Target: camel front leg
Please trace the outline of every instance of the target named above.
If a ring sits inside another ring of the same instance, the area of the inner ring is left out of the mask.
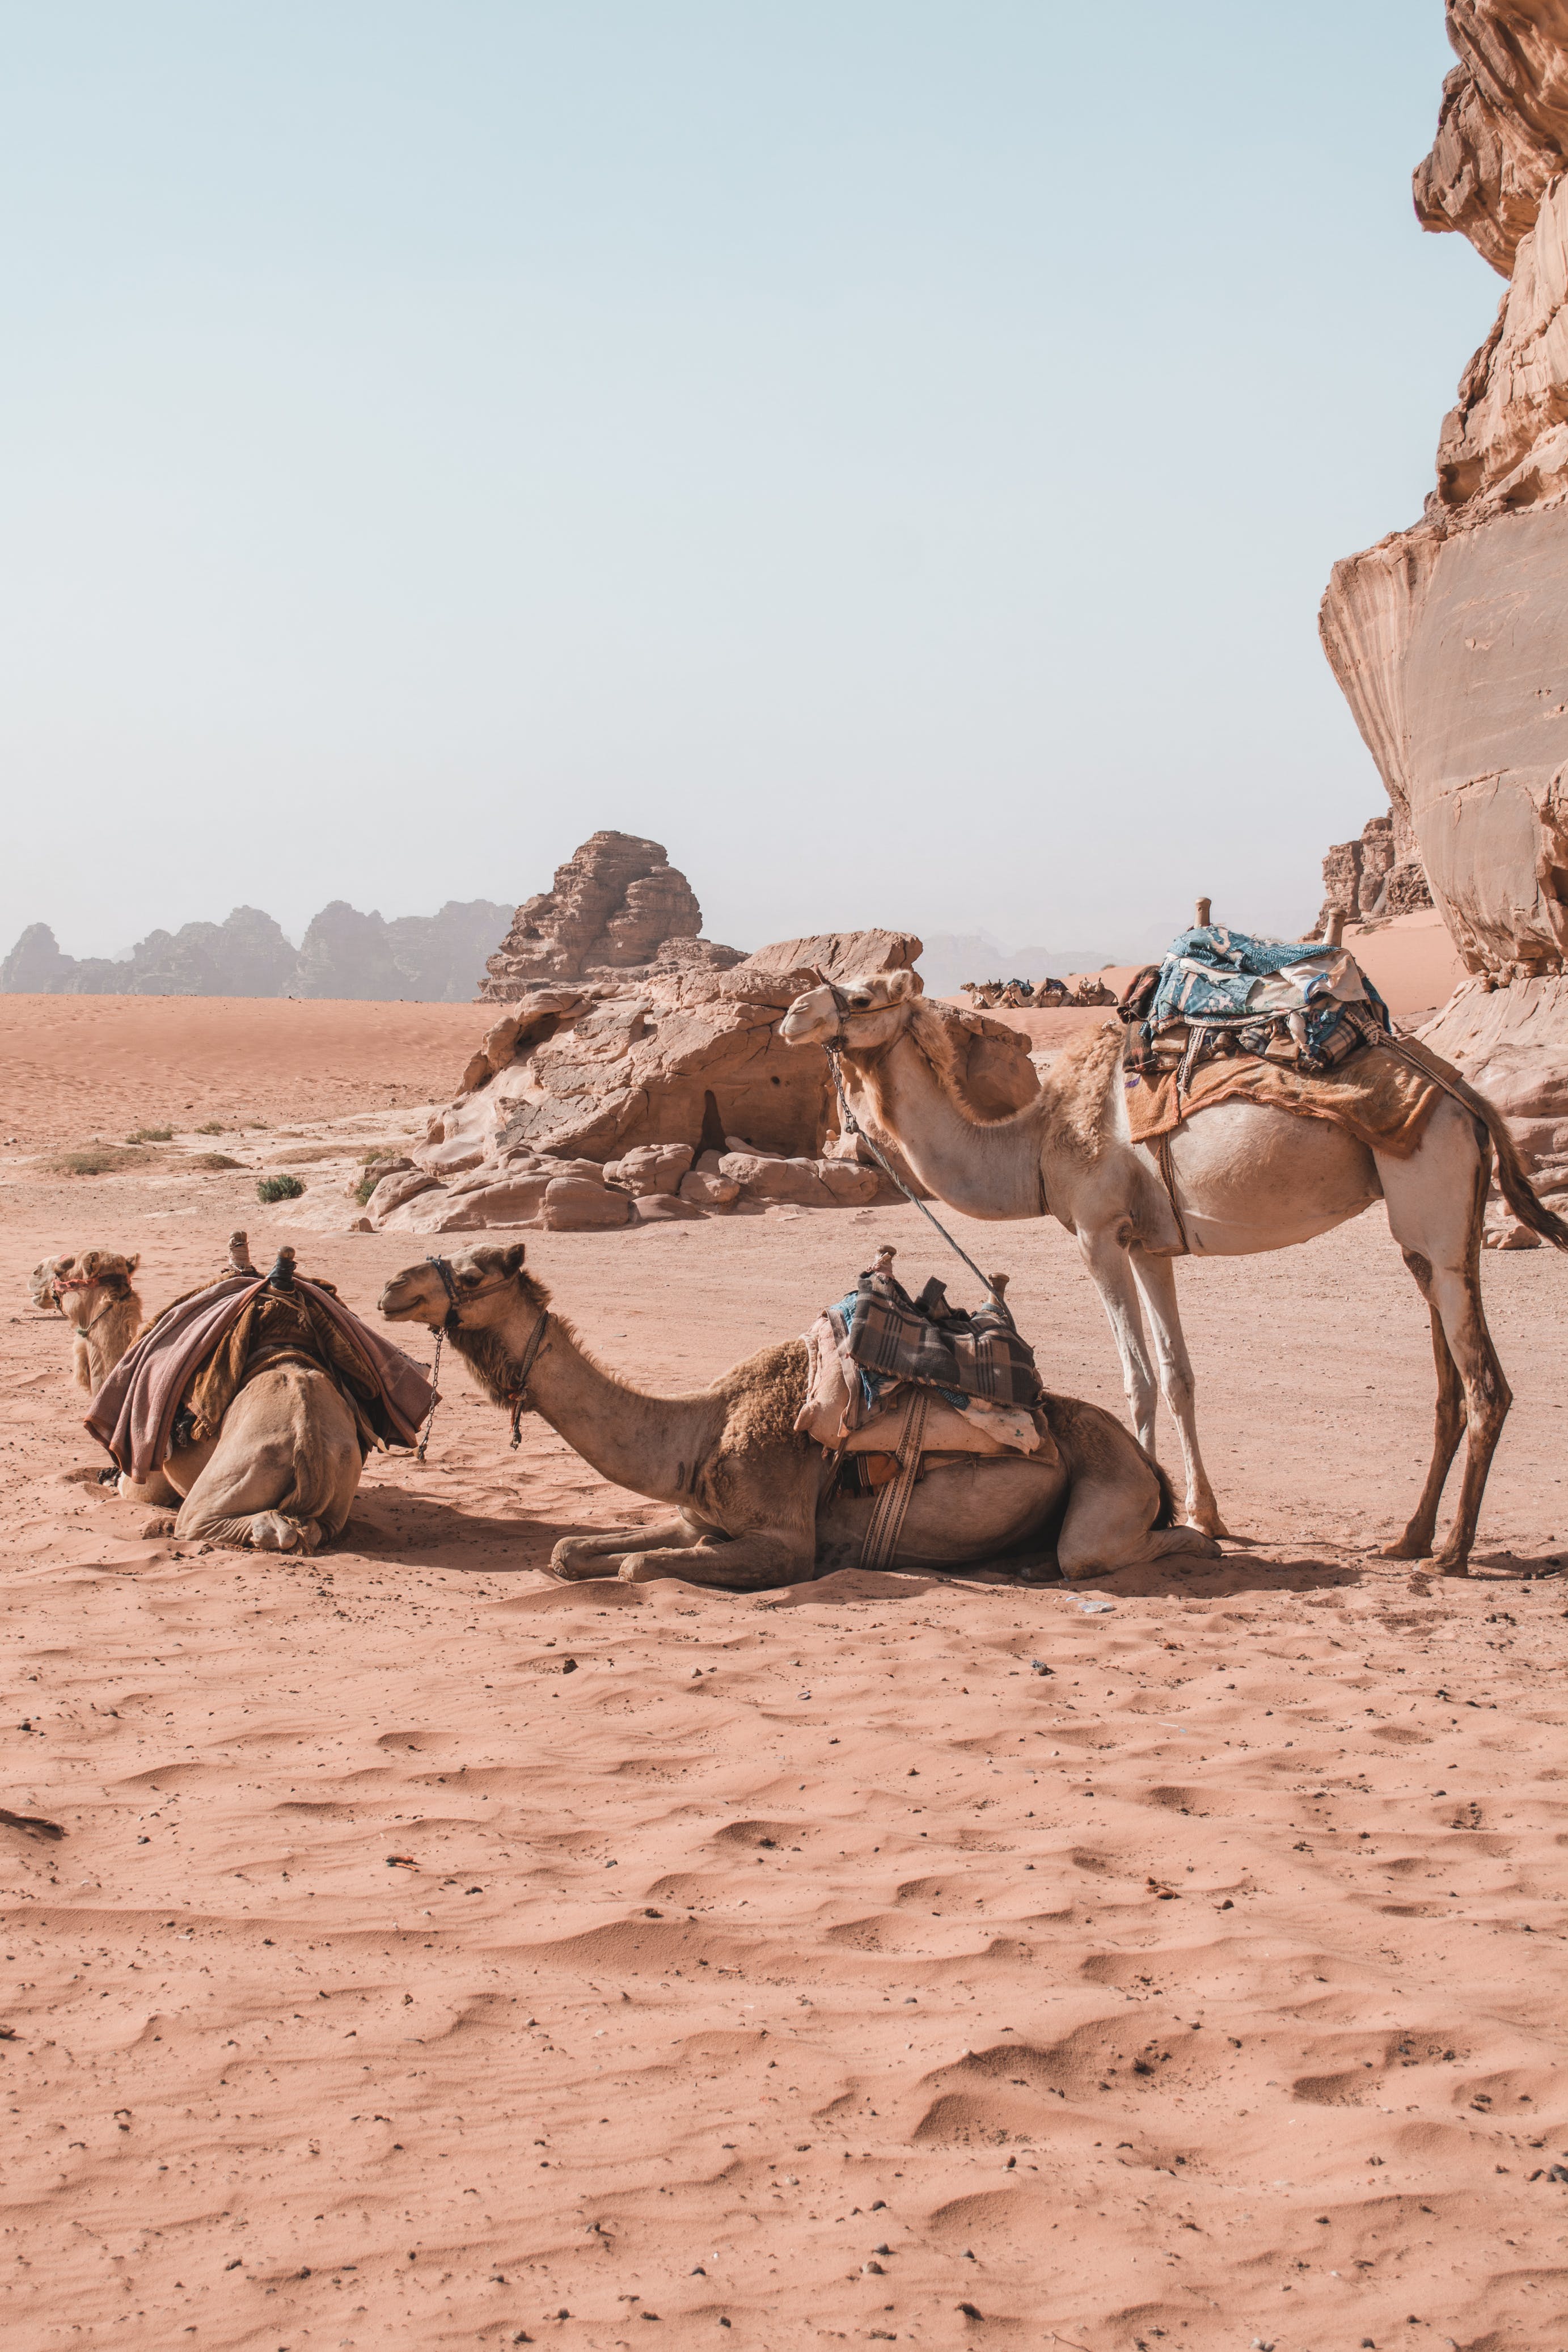
[[[683,1517],[643,1528],[622,1528],[590,1537],[565,1537],[553,1548],[548,1572],[559,1580],[583,1580],[621,1575],[622,1563],[653,1547],[684,1550],[700,1542],[705,1530]]]
[[[814,1543],[802,1543],[792,1534],[769,1530],[753,1530],[729,1540],[706,1534],[688,1549],[657,1549],[644,1546],[625,1554],[619,1572],[622,1580],[634,1583],[674,1578],[692,1583],[738,1591],[763,1590],[810,1580],[817,1573]]]
[[[1183,1454],[1186,1484],[1186,1517],[1187,1524],[1216,1538],[1228,1536],[1201,1455],[1197,1427],[1195,1379],[1180,1318],[1174,1263],[1169,1257],[1153,1255],[1135,1247],[1131,1255],[1135,1279],[1149,1315],[1160,1371],[1160,1382],[1166,1402],[1177,1427]]]
[[[1079,1229],[1079,1245],[1110,1322],[1120,1356],[1128,1409],[1138,1441],[1151,1454],[1155,1452],[1155,1419],[1159,1390],[1154,1367],[1150,1360],[1127,1244],[1119,1229]]]

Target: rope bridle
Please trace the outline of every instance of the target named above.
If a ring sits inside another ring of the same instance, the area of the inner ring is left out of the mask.
[[[882,1171],[923,1214],[980,1283],[988,1297],[1001,1304],[991,1277],[982,1272],[927,1206],[894,1169],[877,1144],[856,1119],[846,1097],[840,1055],[848,1043],[843,1029],[844,1017],[853,1009],[845,992],[819,970],[815,972],[820,984],[831,993],[839,1020],[834,1035],[823,1043],[837,1097],[843,1131],[862,1141]]]
[[[459,1306],[515,1286],[513,1277],[503,1277],[459,1293],[449,1260],[429,1254],[426,1262],[435,1267],[448,1302],[447,1313],[436,1329],[435,1355],[431,1375],[433,1391],[437,1386],[444,1339],[455,1337],[464,1328],[459,1312]],[[502,1391],[503,1401],[510,1409],[510,1448],[515,1451],[520,1444],[520,1418],[528,1406],[526,1392],[551,1318],[545,1308],[530,1337],[513,1387]],[[415,1459],[423,1464],[440,1397],[434,1393],[431,1408],[416,1449]]]
[[[116,1290],[112,1285],[122,1277],[99,1276],[72,1278],[57,1276],[51,1280],[50,1289],[59,1306],[62,1292],[88,1290],[101,1286],[110,1288],[110,1295],[102,1307],[84,1325],[71,1327],[85,1337],[118,1306],[125,1303],[130,1296],[129,1284]]]

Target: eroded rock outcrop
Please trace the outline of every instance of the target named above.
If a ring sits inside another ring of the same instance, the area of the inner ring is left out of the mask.
[[[1460,231],[1510,282],[1491,333],[1469,364],[1439,436],[1436,488],[1418,523],[1335,565],[1320,616],[1324,648],[1390,794],[1396,834],[1412,840],[1470,979],[1426,1034],[1542,1138],[1568,1117],[1568,0],[1449,0],[1447,26],[1461,64],[1448,79],[1434,150],[1416,173],[1416,206],[1426,227]],[[1538,1150],[1532,1164],[1549,1177],[1558,1163]],[[1509,1001],[1496,1009],[1479,1001],[1500,989]]]
[[[1324,902],[1316,924],[1316,935],[1322,935],[1331,914],[1342,911],[1353,923],[1379,920],[1432,907],[1431,894],[1418,852],[1408,827],[1396,812],[1370,818],[1359,836],[1332,846],[1323,859]]]
[[[520,905],[502,946],[489,958],[482,999],[511,1003],[530,985],[544,981],[580,980],[682,969],[720,971],[740,962],[740,951],[702,939],[700,906],[685,876],[669,864],[666,850],[655,842],[613,831],[597,832],[556,870],[551,888]]]
[[[894,1193],[874,1167],[862,1164],[854,1138],[841,1136],[824,1056],[784,1045],[776,1034],[781,1014],[820,971],[835,980],[912,964],[921,952],[917,937],[883,930],[789,940],[721,969],[674,963],[628,978],[559,979],[533,983],[493,1023],[464,1072],[460,1090],[413,1155],[414,1169],[392,1174],[370,1197],[371,1225],[418,1232],[465,1231],[486,1225],[621,1224],[769,1207],[866,1205]],[[946,1008],[971,1098],[986,1116],[1018,1108],[1039,1090],[1026,1043],[1013,1029],[979,1014]]]

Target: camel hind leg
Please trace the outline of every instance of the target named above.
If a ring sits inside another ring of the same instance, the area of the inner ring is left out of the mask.
[[[173,1527],[175,1537],[269,1550],[309,1551],[342,1529],[363,1467],[352,1413],[329,1380],[308,1368],[287,1363],[263,1372],[245,1386],[229,1407],[211,1457],[189,1488]]]
[[[1214,1559],[1220,1556],[1220,1546],[1207,1534],[1190,1526],[1171,1524],[1173,1507],[1168,1484],[1155,1462],[1112,1415],[1086,1403],[1052,1399],[1051,1425],[1070,1471],[1071,1487],[1056,1546],[1061,1572],[1070,1580],[1171,1558]]]
[[[1456,1383],[1463,1396],[1467,1461],[1453,1523],[1436,1563],[1445,1573],[1466,1574],[1490,1464],[1512,1400],[1485,1319],[1480,1284],[1481,1240],[1491,1155],[1487,1131],[1459,1105],[1446,1098],[1434,1109],[1416,1150],[1408,1160],[1379,1159],[1390,1228],[1431,1311],[1438,1391],[1434,1451],[1417,1510],[1388,1557],[1424,1557],[1431,1548],[1438,1501],[1458,1444]]]
[[[1466,1407],[1463,1385],[1435,1304],[1428,1307],[1433,1354],[1437,1383],[1433,1453],[1419,1503],[1402,1537],[1384,1549],[1385,1558],[1424,1559],[1430,1555],[1443,1488],[1466,1426]],[[1427,1262],[1406,1251],[1406,1262],[1425,1293],[1429,1287]]]

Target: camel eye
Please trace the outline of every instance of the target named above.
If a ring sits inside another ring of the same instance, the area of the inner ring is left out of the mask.
[[[847,1002],[852,1010],[871,1010],[872,1001],[870,992],[865,991],[850,992]]]

